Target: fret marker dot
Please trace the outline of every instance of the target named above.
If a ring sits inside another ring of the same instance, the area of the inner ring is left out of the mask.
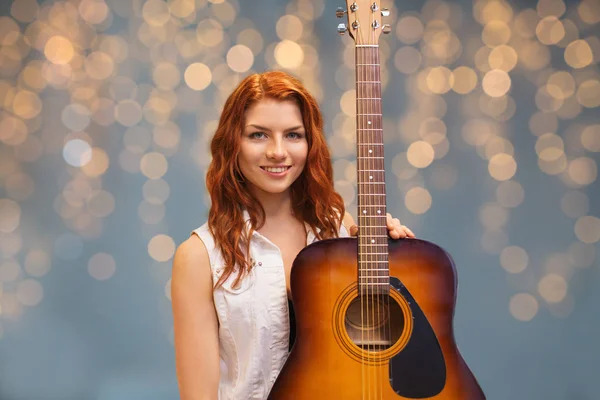
[[[369,153],[372,153],[372,151],[373,150],[369,149]]]
[[[368,121],[368,124],[371,125],[373,123],[370,121]]]
[[[381,210],[377,210],[377,213],[380,214],[381,214]]]
[[[372,181],[373,177],[374,176],[369,176],[369,180],[370,178]]]
[[[375,243],[375,240],[373,239],[372,238],[371,243]]]
[[[367,210],[363,210],[363,214],[366,214],[367,212]]]

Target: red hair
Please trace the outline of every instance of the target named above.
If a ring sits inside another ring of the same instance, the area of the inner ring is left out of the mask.
[[[299,80],[286,73],[278,71],[271,71],[260,74],[254,74],[245,78],[232,93],[225,103],[217,129],[211,143],[212,160],[207,170],[206,183],[211,199],[208,221],[209,229],[224,259],[224,271],[214,288],[221,285],[238,268],[238,275],[233,286],[238,286],[241,279],[252,267],[248,258],[251,234],[265,224],[265,213],[263,207],[247,188],[237,162],[245,119],[245,112],[253,104],[266,98],[282,101],[290,100],[295,102],[300,108],[308,144],[308,155],[303,172],[291,186],[291,197],[294,214],[299,221],[307,223],[317,238],[322,239],[338,237],[338,232],[345,210],[343,199],[334,189],[331,157],[323,132],[323,118],[316,101]],[[248,232],[245,228],[243,210],[249,213],[251,226]]]

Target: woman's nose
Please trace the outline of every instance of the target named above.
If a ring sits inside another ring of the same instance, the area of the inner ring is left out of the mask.
[[[283,140],[276,139],[271,142],[269,147],[267,151],[267,157],[275,159],[285,158],[287,155],[287,151],[284,144]]]

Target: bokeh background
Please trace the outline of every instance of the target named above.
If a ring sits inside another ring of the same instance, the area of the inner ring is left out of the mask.
[[[203,179],[210,160],[208,146],[226,97],[242,78],[255,71],[281,68],[298,76],[319,100],[326,119],[326,135],[333,152],[336,186],[356,218],[354,49],[351,37],[337,35],[336,6],[347,6],[341,1],[291,0],[250,1],[232,0],[1,0],[0,5],[0,400],[145,400],[178,398],[174,361],[170,285],[171,262],[176,246],[206,220],[209,201]],[[421,237],[439,244],[454,256],[460,280],[455,321],[456,340],[462,353],[490,399],[599,399],[600,276],[600,201],[598,170],[600,146],[600,2],[596,0],[483,1],[382,1],[390,10],[391,33],[380,39],[387,176],[388,209]]]

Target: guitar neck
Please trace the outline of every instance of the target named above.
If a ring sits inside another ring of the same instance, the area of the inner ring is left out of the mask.
[[[378,45],[356,45],[355,50],[356,69],[357,153],[357,175],[359,240],[359,265],[358,274],[359,284],[370,293],[377,293],[389,290],[388,241],[386,221],[386,199],[383,130],[379,51]]]

